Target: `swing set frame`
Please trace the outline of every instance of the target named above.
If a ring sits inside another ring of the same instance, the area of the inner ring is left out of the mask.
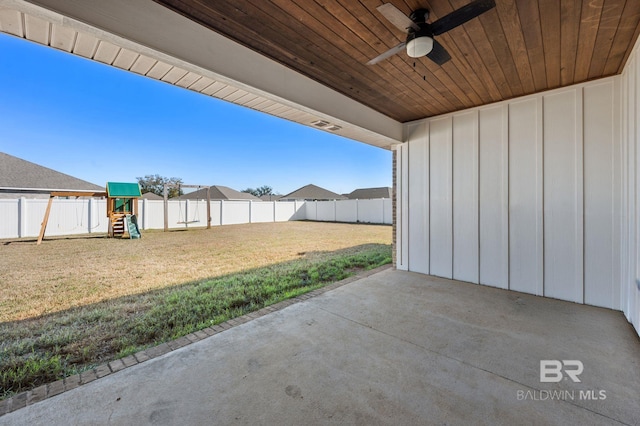
[[[211,186],[207,185],[178,184],[164,184],[163,190],[164,208],[164,232],[167,232],[169,230],[168,215],[168,192],[169,188],[187,188],[206,189],[207,199],[207,224],[206,229],[211,229],[211,217],[210,190]],[[181,223],[188,224],[189,222],[187,217],[185,217],[185,221]]]
[[[98,197],[102,198],[107,197],[107,192],[73,191],[53,191],[49,193],[49,200],[45,212],[39,235],[37,240],[36,245],[40,245],[44,238],[48,222],[52,204],[54,198],[59,197],[73,197],[77,198],[82,197]]]

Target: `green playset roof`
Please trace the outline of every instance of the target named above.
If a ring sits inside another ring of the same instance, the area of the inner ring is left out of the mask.
[[[141,192],[140,187],[138,183],[107,182],[106,189],[108,197],[136,198],[141,197]]]

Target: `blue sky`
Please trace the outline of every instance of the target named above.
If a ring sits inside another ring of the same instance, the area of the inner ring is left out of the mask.
[[[135,181],[136,177],[151,174],[182,178],[184,183],[225,185],[237,189],[268,185],[283,195],[311,182],[340,194],[357,188],[391,186],[391,152],[270,116],[40,45],[0,33],[0,151],[25,159],[100,185],[108,181]]]

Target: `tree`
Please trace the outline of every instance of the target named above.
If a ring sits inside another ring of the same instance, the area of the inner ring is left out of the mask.
[[[271,187],[267,185],[264,185],[260,187],[255,189],[251,188],[247,188],[247,189],[240,191],[244,193],[249,193],[257,197],[259,197],[267,195],[274,195],[272,187]]]
[[[175,177],[168,178],[157,174],[153,175],[146,175],[143,177],[138,177],[136,178],[141,188],[142,194],[150,192],[162,196],[165,183],[166,184],[173,185],[168,188],[168,197],[171,198],[184,194],[178,185],[182,185],[182,179]]]

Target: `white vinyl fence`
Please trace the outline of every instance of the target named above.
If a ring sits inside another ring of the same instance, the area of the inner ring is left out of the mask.
[[[367,200],[347,200],[325,201],[311,201],[305,202],[304,213],[306,220],[354,223],[365,223],[392,224],[392,199],[369,199]]]
[[[108,221],[106,215],[106,200],[80,198],[82,199],[54,199],[50,212],[46,235],[51,236],[93,233],[106,233],[108,229]],[[49,199],[31,199],[21,198],[19,199],[0,199],[0,238],[34,237],[39,235],[40,229]]]
[[[303,212],[304,202],[274,202],[232,201],[215,200],[210,203],[211,222],[212,226],[235,224],[267,222],[280,222],[294,220],[304,220]],[[170,229],[175,229],[189,227],[203,227],[207,225],[207,203],[203,200],[188,200],[184,201],[168,201],[168,225]],[[143,229],[164,229],[164,200],[140,200],[139,205],[139,226]]]
[[[339,222],[392,224],[392,208],[390,199],[376,199],[374,200],[349,200],[309,202],[301,201],[282,202],[224,201],[211,201],[211,212],[212,226],[235,224],[305,220]],[[53,201],[46,233],[47,236],[54,236],[93,233],[106,233],[108,229],[108,220],[106,216],[106,200],[96,199],[61,199],[57,198]],[[38,236],[48,201],[48,199],[20,199],[0,199],[0,239]],[[188,200],[184,201],[168,201],[168,221],[170,229],[202,227],[207,226],[207,208],[206,201]],[[139,200],[139,224],[142,229],[163,229],[164,223],[163,200]]]

